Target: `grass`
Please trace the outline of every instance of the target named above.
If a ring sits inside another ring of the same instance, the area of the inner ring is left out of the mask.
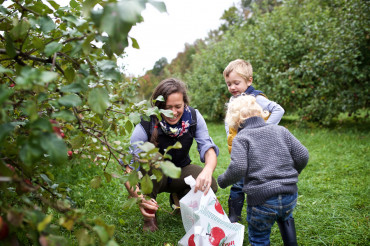
[[[345,123],[323,127],[311,124],[299,124],[288,117],[279,124],[286,126],[308,149],[310,154],[309,163],[300,176],[298,185],[299,189],[298,204],[294,213],[299,244],[304,245],[369,245],[369,160],[370,144],[368,123],[363,124]],[[86,211],[86,216],[90,218],[100,217],[107,223],[115,226],[115,239],[119,245],[163,245],[167,243],[175,245],[185,234],[180,216],[174,216],[166,212],[170,210],[168,199],[168,194],[160,194],[158,198],[159,203],[162,208],[158,213],[159,231],[154,233],[142,233],[142,218],[137,207],[133,207],[127,210],[123,209],[123,204],[127,198],[127,191],[117,178],[108,183],[104,181],[102,187],[98,189],[90,189],[89,184],[90,180],[98,173],[102,173],[102,168],[88,162],[75,160],[74,166],[60,171],[57,178],[64,182],[72,184],[71,196],[78,206]],[[220,154],[218,158],[218,165],[213,177],[216,177],[225,171],[229,163],[229,156],[226,144],[226,137],[224,126],[219,123],[208,123],[209,134],[220,148]],[[229,189],[219,189],[216,195],[227,212]],[[271,237],[271,245],[283,245],[277,225],[274,225]],[[194,144],[190,155],[194,163],[199,163],[199,157]],[[120,168],[110,163],[109,172],[120,173]],[[64,231],[64,236],[70,236],[71,244],[78,245],[70,232]],[[244,207],[242,224],[247,227],[245,207]],[[246,232],[244,245],[248,245]]]

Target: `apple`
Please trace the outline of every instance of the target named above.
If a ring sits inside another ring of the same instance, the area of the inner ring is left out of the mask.
[[[188,242],[188,246],[196,246],[195,241],[194,243],[194,239],[195,235],[193,234],[189,237]]]
[[[222,207],[217,198],[216,197],[215,209],[217,212],[223,215],[224,215],[224,212]]]
[[[209,236],[209,241],[213,246],[217,246],[219,245],[221,240],[225,237],[225,233],[224,232],[221,228],[217,227],[213,227],[211,230],[210,234],[208,234]]]
[[[70,149],[67,153],[70,158],[73,154],[73,153]]]
[[[154,214],[157,212],[154,210],[144,208],[145,212],[149,213],[150,214]]]
[[[10,87],[14,87],[16,85],[13,83],[8,86]]]
[[[7,223],[2,219],[4,218],[0,217],[0,240],[1,240],[5,239],[8,235],[9,233],[9,229]]]
[[[63,139],[65,136],[66,135],[62,132],[61,131],[60,135]]]

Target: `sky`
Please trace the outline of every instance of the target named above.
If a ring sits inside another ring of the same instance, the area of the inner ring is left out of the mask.
[[[142,14],[144,21],[133,27],[129,34],[139,42],[140,49],[129,47],[125,49],[127,56],[118,62],[125,66],[125,74],[139,76],[144,74],[146,70],[152,69],[156,61],[163,57],[167,58],[169,63],[176,57],[179,52],[183,52],[186,43],[191,44],[198,39],[204,39],[210,31],[218,28],[222,23],[220,19],[224,11],[233,5],[238,3],[240,0],[162,0],[166,5],[167,9],[167,13],[161,13],[149,4]]]

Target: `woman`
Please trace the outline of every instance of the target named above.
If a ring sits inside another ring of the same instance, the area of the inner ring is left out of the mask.
[[[149,141],[158,147],[160,152],[163,154],[165,149],[179,141],[182,145],[182,149],[172,149],[168,152],[172,157],[171,161],[177,166],[181,168],[181,176],[177,179],[173,179],[165,176],[158,182],[153,179],[153,190],[151,196],[151,200],[142,199],[139,205],[141,213],[144,217],[143,231],[154,231],[158,230],[155,214],[158,208],[155,199],[158,193],[167,192],[175,195],[172,199],[177,196],[180,200],[191,189],[184,181],[185,177],[192,175],[196,180],[195,192],[202,190],[206,195],[211,187],[214,192],[218,191],[216,181],[212,176],[217,164],[217,157],[219,150],[212,140],[208,133],[208,130],[204,119],[198,111],[188,106],[189,101],[185,84],[181,81],[173,78],[162,80],[153,93],[151,98],[152,106],[156,106],[160,109],[172,110],[173,114],[172,118],[162,115],[162,119],[160,122],[156,117],[152,117],[150,122],[143,121],[135,127],[134,131],[131,137],[131,144],[140,141],[146,142]],[[189,152],[194,139],[196,140],[201,161],[206,163],[204,168],[192,164],[189,156]],[[139,187],[135,190],[131,189],[128,181],[125,185],[132,197],[139,197],[143,198],[143,195],[138,195]],[[136,155],[141,151],[138,147],[134,145],[133,153]],[[163,96],[165,102],[159,101],[153,102],[159,96]],[[131,167],[125,167],[129,173]]]

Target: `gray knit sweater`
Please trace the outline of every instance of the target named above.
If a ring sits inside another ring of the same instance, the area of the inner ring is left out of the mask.
[[[308,150],[284,127],[272,124],[266,124],[261,117],[251,117],[245,121],[232,143],[231,161],[229,166],[225,172],[218,177],[218,183],[221,188],[224,188],[235,183],[245,176],[243,190],[247,195],[247,203],[252,206],[261,204],[270,197],[279,194],[289,194],[297,192],[298,175],[307,164],[309,157]]]

